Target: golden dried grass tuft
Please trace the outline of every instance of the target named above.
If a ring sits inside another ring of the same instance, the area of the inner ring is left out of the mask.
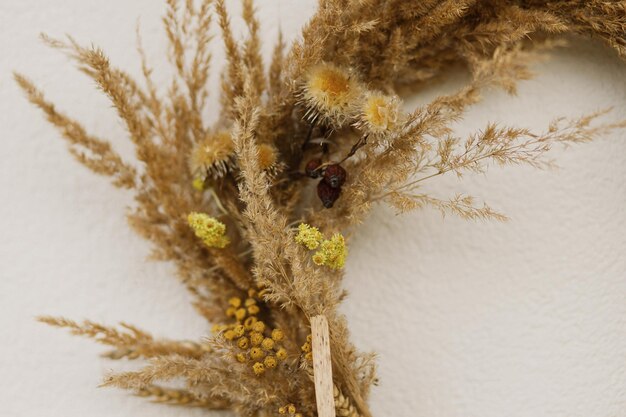
[[[294,226],[305,222],[319,229],[320,236],[335,236],[366,220],[372,205],[385,201],[401,212],[428,207],[470,219],[506,220],[505,216],[469,195],[432,196],[420,187],[446,174],[463,175],[486,172],[491,165],[528,165],[542,169],[552,165],[547,153],[556,145],[578,144],[626,126],[626,122],[602,123],[603,111],[576,119],[558,119],[539,134],[528,129],[491,124],[466,138],[458,138],[452,127],[487,88],[498,87],[515,94],[518,81],[532,77],[531,65],[568,33],[594,36],[626,58],[626,7],[623,2],[598,0],[582,1],[435,0],[415,3],[402,0],[323,0],[290,48],[280,34],[266,71],[261,52],[260,26],[252,0],[243,0],[242,17],[247,29],[242,40],[234,36],[225,0],[167,0],[163,23],[168,42],[168,58],[176,73],[164,91],[156,85],[139,36],[137,49],[141,60],[142,81],[113,66],[100,48],[83,46],[70,37],[60,40],[42,36],[47,45],[66,54],[108,97],[135,147],[136,165],[124,161],[107,140],[91,135],[79,122],[59,111],[27,77],[15,73],[16,82],[66,141],[73,156],[92,171],[110,177],[114,185],[134,192],[135,204],[128,216],[131,227],[154,244],[154,258],[174,263],[182,283],[189,289],[198,313],[216,325],[216,333],[196,342],[157,339],[133,326],[122,324],[120,328],[44,316],[42,321],[113,347],[109,359],[147,359],[143,369],[107,375],[104,385],[125,388],[162,403],[232,410],[241,415],[269,415],[286,409],[307,417],[317,414],[307,346],[309,318],[321,314],[328,318],[337,415],[371,417],[366,398],[376,378],[373,355],[360,353],[350,342],[346,321],[337,308],[346,296],[341,287],[343,270],[316,265]],[[400,91],[408,87],[418,92],[427,81],[446,76],[448,68],[462,65],[472,79],[455,93],[442,95],[410,112],[401,111]],[[333,209],[324,209],[311,190],[304,166],[319,159],[314,175],[339,162],[348,172]],[[212,126],[206,120],[213,24],[218,26],[227,58],[221,82],[219,118]],[[224,247],[207,247],[187,224],[189,213],[205,213],[224,227]],[[275,358],[263,349],[274,343],[271,329],[281,328],[278,358],[253,368],[248,359]],[[233,344],[228,338],[243,329],[251,335]],[[182,380],[185,389],[156,385]]]

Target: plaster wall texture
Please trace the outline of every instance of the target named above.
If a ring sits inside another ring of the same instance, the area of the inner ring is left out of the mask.
[[[595,142],[552,152],[561,169],[547,172],[521,167],[491,170],[488,175],[432,181],[430,190],[443,196],[461,192],[480,196],[512,218],[506,223],[464,221],[428,210],[400,216],[381,206],[352,238],[345,285],[351,294],[344,306],[357,346],[379,352],[380,385],[373,390],[371,404],[375,415],[450,417],[619,417],[626,414],[626,132],[616,132]],[[148,262],[149,245],[129,231],[124,218],[125,208],[132,204],[131,196],[113,190],[105,178],[94,176],[73,161],[56,134],[24,100],[11,79],[11,70],[26,72],[64,109],[81,120],[94,132],[111,138],[125,155],[132,154],[122,126],[105,99],[60,55],[43,47],[36,38],[40,31],[55,35],[68,34],[103,47],[114,63],[138,75],[140,68],[134,49],[136,19],[140,17],[144,41],[159,78],[165,81],[164,42],[159,19],[164,9],[161,0],[81,0],[0,0],[0,203],[0,415],[10,417],[59,416],[201,416],[201,411],[155,405],[116,390],[97,388],[103,372],[125,366],[97,357],[102,347],[34,322],[35,315],[48,314],[113,323],[124,320],[170,338],[198,338],[208,333],[208,325],[194,313],[185,290],[176,282],[171,265]],[[543,130],[557,116],[576,116],[614,105],[613,118],[626,118],[626,66],[597,43],[575,41],[575,46],[555,52],[551,59],[536,66],[537,78],[521,84],[518,98],[494,90],[458,124],[458,134],[465,135],[495,121]],[[313,0],[258,2],[264,40],[274,41],[280,27],[290,40],[315,9]],[[462,83],[456,80],[432,85],[408,104],[414,105]],[[216,39],[213,70],[221,65],[222,55]],[[213,103],[217,103],[217,77],[213,77]],[[269,55],[271,41],[263,49]]]

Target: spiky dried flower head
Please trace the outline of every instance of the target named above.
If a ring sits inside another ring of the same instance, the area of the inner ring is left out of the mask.
[[[318,265],[324,265],[332,269],[340,269],[344,267],[347,254],[347,250],[344,238],[341,234],[337,233],[332,236],[331,239],[325,240],[321,243],[319,248],[313,256],[314,263]]]
[[[234,144],[230,132],[226,131],[219,131],[208,135],[202,140],[196,144],[191,153],[189,160],[190,172],[194,175],[196,179],[203,180],[208,176],[215,179],[223,177],[234,165],[235,161],[234,148]],[[193,187],[198,188],[195,182]]]
[[[202,240],[206,246],[213,248],[223,248],[229,244],[230,242],[226,234],[226,226],[216,219],[204,213],[193,212],[188,215],[187,220],[189,225],[193,230],[196,236]]]
[[[278,153],[277,149],[273,146],[268,144],[260,144],[258,147],[258,159],[259,167],[263,170],[270,170],[276,167],[278,160]]]
[[[362,90],[360,85],[347,71],[332,64],[324,63],[315,66],[309,70],[305,77],[305,81],[301,93],[301,99],[306,109],[305,117],[310,123],[319,122],[340,128],[353,114]]]
[[[362,104],[358,121],[354,125],[370,134],[376,135],[380,135],[394,129],[398,124],[400,116],[400,99],[396,96],[388,96],[381,93],[373,92],[369,92]]]
[[[298,226],[298,232],[295,238],[296,243],[303,245],[310,250],[316,249],[323,240],[323,236],[319,229],[304,223],[303,223]]]

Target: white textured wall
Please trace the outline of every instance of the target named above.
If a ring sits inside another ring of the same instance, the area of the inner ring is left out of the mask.
[[[371,401],[376,416],[473,417],[623,417],[626,407],[626,135],[623,131],[589,144],[554,153],[562,169],[550,173],[524,168],[495,169],[486,176],[469,176],[461,183],[451,178],[430,183],[442,195],[465,191],[481,196],[513,218],[509,223],[469,222],[425,211],[398,217],[381,207],[352,240],[346,284],[352,294],[344,305],[357,345],[379,352],[381,385],[374,389]],[[207,333],[207,325],[194,313],[168,265],[145,262],[149,245],[134,235],[125,224],[124,213],[132,198],[112,189],[106,179],[92,175],[72,160],[58,136],[22,98],[9,76],[13,68],[31,75],[57,103],[98,133],[111,137],[126,154],[130,149],[122,127],[109,106],[85,77],[76,73],[64,58],[38,44],[37,35],[41,30],[57,36],[68,33],[103,46],[115,63],[136,73],[139,66],[133,49],[136,18],[141,17],[145,42],[154,62],[163,56],[159,17],[164,7],[159,0],[63,0],[0,0],[0,296],[0,416],[201,416],[201,412],[154,405],[115,390],[97,388],[102,373],[118,365],[96,357],[103,348],[33,322],[33,316],[44,313],[113,323],[124,319],[167,337],[197,338]],[[493,120],[541,129],[556,115],[580,115],[613,104],[615,117],[626,117],[626,67],[600,46],[588,43],[557,53],[552,60],[537,67],[539,77],[522,85],[517,99],[495,91],[469,113],[458,129],[465,134]],[[292,38],[314,8],[313,1],[259,2],[264,38],[275,39],[279,22],[287,36]],[[451,87],[435,85],[428,94]],[[221,64],[218,52],[213,67]]]

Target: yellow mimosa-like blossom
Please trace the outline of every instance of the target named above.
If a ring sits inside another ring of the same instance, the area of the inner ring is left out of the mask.
[[[295,238],[296,242],[303,245],[311,250],[317,249],[319,245],[323,240],[323,236],[319,229],[303,223],[298,226],[298,232]]]
[[[313,261],[318,265],[324,265],[332,269],[340,269],[344,267],[347,254],[347,250],[344,238],[341,234],[335,234],[329,240],[325,240],[321,243],[319,248],[313,257]]]
[[[217,248],[223,248],[230,243],[229,238],[225,236],[226,226],[218,220],[203,213],[192,212],[188,215],[187,220],[189,225],[194,231],[197,237],[201,239],[208,247]]]

